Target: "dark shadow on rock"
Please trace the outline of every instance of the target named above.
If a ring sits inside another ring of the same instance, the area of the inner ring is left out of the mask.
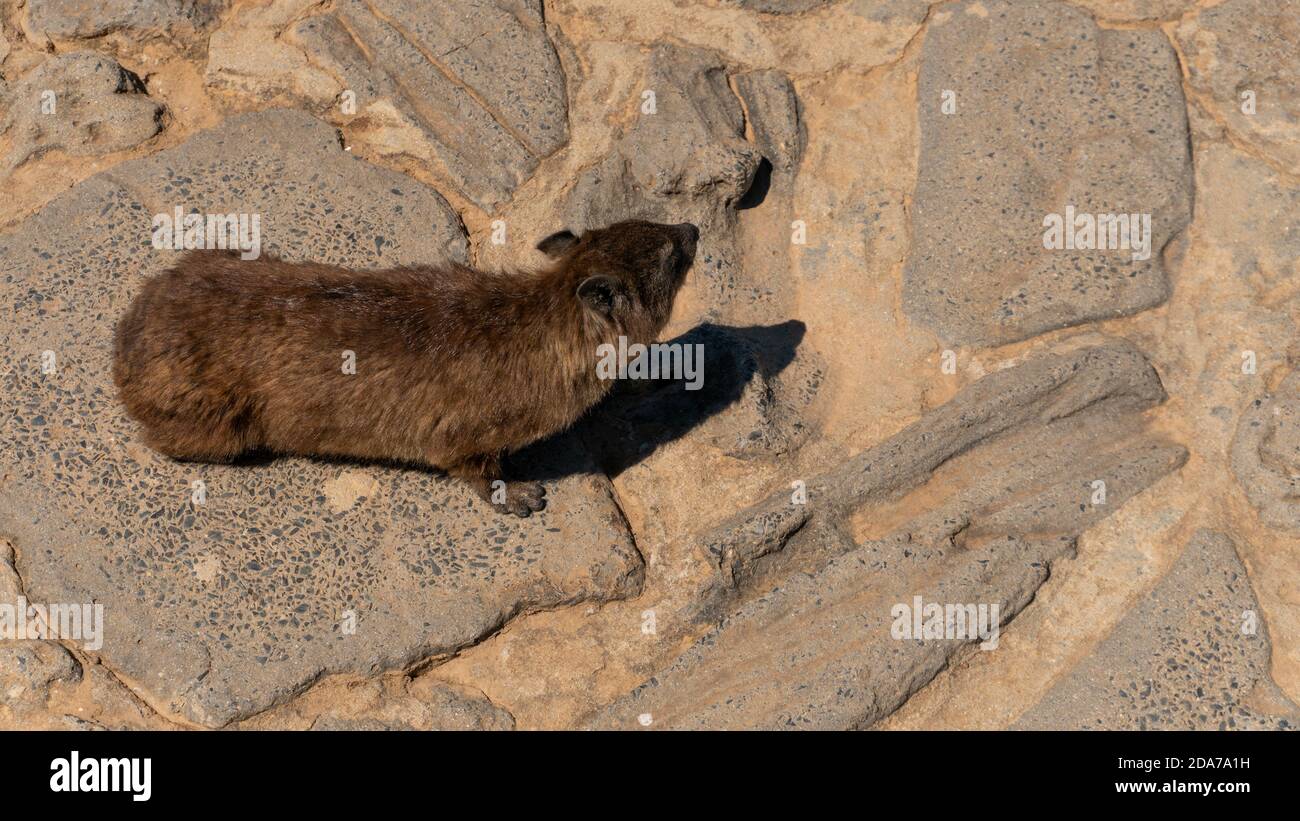
[[[772,163],[765,156],[760,161],[751,184],[736,205],[737,210],[753,209],[764,202],[770,189],[773,169]]]
[[[674,344],[703,346],[692,350],[702,353],[703,367],[698,389],[688,389],[686,373],[676,378],[618,380],[611,394],[568,431],[528,447],[507,459],[509,478],[524,480],[555,479],[590,467],[592,461],[611,477],[642,461],[662,445],[681,438],[743,398],[750,382],[757,378],[765,383],[789,367],[807,330],[803,322],[792,320],[777,325],[734,327],[703,323],[669,342]]]

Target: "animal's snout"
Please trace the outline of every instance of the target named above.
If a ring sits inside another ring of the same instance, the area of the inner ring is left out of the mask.
[[[683,246],[688,255],[693,258],[695,253],[696,247],[700,234],[698,227],[691,223],[685,222],[677,225],[675,227],[679,234]]]

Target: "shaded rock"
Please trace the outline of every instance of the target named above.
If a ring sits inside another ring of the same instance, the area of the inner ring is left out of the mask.
[[[1232,0],[1206,9],[1179,24],[1176,36],[1185,56],[1190,86],[1219,120],[1226,123],[1233,133],[1284,169],[1293,171],[1300,163],[1300,88],[1295,80],[1300,74],[1300,0]]]
[[[59,39],[80,39],[97,37],[119,31],[131,34],[135,38],[166,34],[201,31],[215,24],[228,4],[227,0],[27,0],[25,24],[28,30]]]
[[[1171,571],[1125,617],[1103,643],[1016,722],[1016,729],[1226,730],[1231,729],[1293,729],[1300,725],[1300,711],[1269,679],[1271,652],[1267,629],[1244,568],[1230,539],[1222,533],[1201,530],[1191,539]]]
[[[538,0],[521,3],[485,0],[454,4],[432,4],[395,0],[367,4],[356,0],[334,3],[332,14],[306,18],[291,25],[292,40],[338,83],[335,93],[352,92],[357,115],[348,124],[357,134],[370,134],[383,153],[408,154],[432,164],[471,200],[488,210],[508,199],[516,187],[530,176],[540,160],[562,147],[568,138],[566,86],[557,55],[546,34]]]
[[[821,371],[806,372],[807,362],[796,362],[796,351],[805,331],[802,323],[793,321],[768,327],[733,328],[705,323],[668,342],[692,349],[697,379],[667,377],[656,380],[620,380],[608,398],[592,411],[589,421],[581,425],[581,433],[607,473],[614,475],[649,456],[657,447],[690,434],[734,458],[774,457],[794,450],[809,433],[801,414],[814,397],[822,377]]]
[[[0,109],[8,109],[0,123],[0,136],[6,170],[11,170],[50,151],[59,150],[75,156],[102,155],[130,148],[151,138],[161,130],[162,106],[147,96],[139,79],[110,58],[91,52],[75,52],[51,57],[21,79],[0,101]]]
[[[747,117],[754,132],[756,143],[763,156],[774,166],[786,171],[793,171],[801,158],[805,139],[801,131],[797,99],[792,83],[782,72],[768,70],[737,74],[734,78],[737,90],[745,104]]]
[[[718,567],[696,615],[715,625],[673,662],[592,719],[593,726],[634,728],[648,719],[654,728],[786,728],[837,729],[867,727],[894,710],[938,672],[958,649],[977,639],[969,634],[937,638],[895,637],[896,607],[921,600],[943,606],[985,608],[992,625],[1004,623],[1031,600],[1056,558],[1072,553],[1079,533],[1186,460],[1186,450],[1147,433],[1142,411],[1165,398],[1158,377],[1142,355],[1126,344],[1113,343],[1039,358],[985,377],[889,440],[806,482],[807,502],[799,503],[784,489],[703,537],[701,547]]]
[[[1161,260],[1161,249],[1190,222],[1192,185],[1185,108],[1176,56],[1161,31],[1101,30],[1086,13],[1060,2],[950,4],[934,15],[924,42],[918,92],[921,140],[912,224],[912,243],[904,275],[904,310],[944,339],[957,344],[997,345],[1065,326],[1139,312],[1165,301],[1170,287]],[[1083,240],[1073,247],[1046,248],[1049,215],[1066,221],[1072,215],[1135,215],[1135,228],[1149,214],[1149,249],[1134,250],[1111,221],[1089,240],[1083,221],[1063,231]]]
[[[465,646],[527,609],[627,595],[641,584],[642,563],[604,480],[573,449],[538,455],[564,464],[548,491],[548,510],[525,521],[500,517],[459,484],[425,470],[365,465],[375,488],[335,513],[326,489],[346,468],[337,464],[286,457],[264,464],[223,466],[177,463],[143,448],[118,404],[109,377],[111,328],[143,280],[175,260],[175,252],[151,249],[151,218],[180,206],[184,211],[260,214],[263,252],[365,267],[465,259],[466,245],[454,215],[437,193],[409,178],[356,160],[342,150],[334,129],[303,113],[277,110],[237,116],[175,148],[91,178],[0,237],[0,325],[11,330],[0,343],[0,411],[9,439],[0,456],[0,535],[14,543],[32,600],[104,603],[107,625],[99,659],[162,714],[216,727],[282,702],[328,672],[373,674]]]
[[[1273,394],[1254,401],[1242,415],[1231,449],[1231,464],[1237,480],[1265,523],[1276,528],[1300,530],[1300,373],[1292,373],[1284,379]]]

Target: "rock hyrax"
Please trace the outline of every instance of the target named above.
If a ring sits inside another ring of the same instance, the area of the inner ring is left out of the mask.
[[[116,327],[113,375],[128,413],[142,424],[144,440],[156,450],[182,460],[226,462],[253,451],[424,463],[467,481],[481,496],[506,511],[523,517],[545,506],[544,489],[536,482],[501,484],[501,456],[568,427],[607,393],[612,384],[596,375],[597,349],[604,343],[652,343],[664,327],[695,252],[699,231],[694,225],[626,221],[578,235],[562,230],[537,245],[553,262],[541,270],[486,274],[458,264],[365,271],[208,251],[187,252],[173,267],[147,282]]]

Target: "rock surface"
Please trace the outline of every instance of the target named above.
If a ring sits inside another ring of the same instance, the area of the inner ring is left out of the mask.
[[[241,11],[259,48],[246,50],[243,36],[215,37],[207,70],[212,81],[233,88],[249,88],[271,98],[282,92],[308,99],[318,109],[330,108],[346,123],[353,138],[370,142],[381,155],[408,157],[430,165],[470,200],[489,210],[507,201],[516,188],[529,177],[540,161],[564,145],[569,135],[565,83],[556,52],[546,34],[540,1],[479,0],[455,4],[387,0],[371,3],[347,0],[333,4],[331,13],[306,16],[317,10],[309,4],[279,3],[270,8]]]
[[[944,6],[925,37],[917,92],[921,139],[910,252],[904,278],[904,306],[910,316],[953,344],[996,345],[1082,322],[1135,313],[1162,303],[1170,291],[1161,251],[1191,218],[1191,179],[1186,120],[1176,56],[1161,32],[1100,29],[1088,15],[1063,3],[971,2]],[[1138,252],[1106,229],[1089,239],[1068,223],[1063,230],[1084,241],[1045,248],[1048,214],[1068,221],[1074,214],[1148,215],[1149,248]]]
[[[1297,728],[1300,711],[1268,678],[1270,644],[1266,628],[1258,620],[1259,606],[1231,540],[1223,534],[1202,530],[1195,535],[1170,573],[1131,612],[1098,648],[1015,725],[1019,729],[1209,730]]]
[[[1140,411],[1165,398],[1158,377],[1143,357],[1127,345],[1111,344],[1033,360],[984,378],[901,433],[806,484],[806,503],[782,491],[705,537],[702,547],[717,562],[717,574],[701,597],[703,616],[726,614],[681,656],[593,719],[596,727],[695,729],[844,729],[869,727],[930,680],[966,639],[905,640],[893,632],[894,607],[915,601],[998,609],[992,618],[1008,620],[1031,600],[1056,558],[1071,552],[1079,532],[1185,461],[1186,450],[1145,433]]]
[[[1281,168],[1295,170],[1300,164],[1300,87],[1295,80],[1300,74],[1300,58],[1295,45],[1300,42],[1300,0],[1231,0],[1203,10],[1180,24],[1176,33],[1185,53],[1190,84],[1205,105],[1236,134]]]
[[[1271,526],[1300,532],[1300,374],[1293,373],[1283,380],[1274,394],[1257,400],[1243,413],[1232,448],[1232,466],[1238,480],[1263,521]]]
[[[0,109],[6,112],[0,120],[0,145],[3,149],[5,171],[9,171],[47,152],[56,150],[79,156],[105,154],[130,148],[151,138],[161,130],[163,107],[145,94],[140,80],[111,59],[92,52],[75,52],[57,56],[42,64],[6,93],[0,94]]]
[[[120,31],[138,38],[201,31],[213,25],[228,4],[226,0],[27,0],[24,24],[28,31],[57,39],[81,39],[98,37]]]

